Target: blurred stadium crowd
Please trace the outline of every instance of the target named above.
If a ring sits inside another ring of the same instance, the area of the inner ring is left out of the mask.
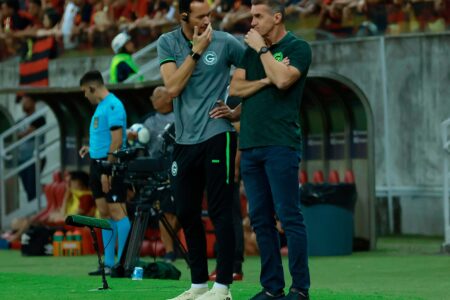
[[[133,37],[138,49],[157,38],[160,34],[173,28],[178,22],[178,3],[174,0],[23,0],[0,0],[1,5],[0,16],[1,23],[0,34],[0,60],[13,56],[21,56],[22,60],[31,57],[34,40],[52,37],[55,41],[51,59],[68,50],[85,51],[95,49],[108,49],[113,37],[120,31],[128,31]],[[450,0],[285,0],[286,13],[288,20],[287,24],[289,28],[309,40],[341,38],[355,36],[366,36],[384,34],[397,34],[411,32],[441,32],[450,29]],[[211,18],[215,27],[235,34],[246,33],[252,24],[250,12],[251,0],[208,0],[213,8]]]

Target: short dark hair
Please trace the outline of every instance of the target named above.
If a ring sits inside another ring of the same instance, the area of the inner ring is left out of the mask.
[[[31,100],[31,101],[35,103],[37,102],[34,96],[33,96],[29,94],[26,93],[22,95],[21,99],[27,98]]]
[[[48,8],[44,11],[44,15],[47,15],[51,23],[51,27],[54,27],[60,20],[60,15],[52,8]]]
[[[77,181],[78,181],[85,187],[89,187],[89,176],[86,172],[82,171],[73,171],[69,173],[70,176],[70,180]]]
[[[285,10],[284,6],[281,1],[277,0],[253,0],[251,1],[252,5],[265,5],[271,8],[272,12],[275,13],[281,13],[282,17],[282,20],[284,20],[285,16]]]
[[[101,73],[97,70],[93,70],[84,74],[82,78],[80,80],[80,86],[82,86],[91,83],[97,83],[100,85],[104,85],[104,81]]]
[[[21,102],[24,97],[28,98],[34,102],[38,102],[37,101],[33,95],[25,93],[26,92],[18,92],[16,95],[16,97],[15,102],[17,103]]]
[[[193,2],[203,2],[207,0],[179,0],[178,6],[179,8],[179,13],[189,13],[190,11],[190,4]]]

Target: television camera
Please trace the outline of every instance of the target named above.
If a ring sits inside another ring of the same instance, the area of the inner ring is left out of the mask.
[[[167,184],[169,180],[169,171],[175,138],[175,127],[173,123],[169,123],[165,127],[163,132],[157,136],[160,141],[151,141],[160,143],[159,157],[148,157],[147,150],[144,146],[137,146],[118,150],[110,154],[116,158],[116,162],[102,161],[101,163],[103,173],[116,177],[121,177],[127,183],[139,188],[146,187],[147,191],[149,186],[155,187]]]
[[[132,202],[134,209],[134,218],[131,230],[123,253],[119,263],[114,267],[113,272],[118,277],[129,277],[138,263],[140,251],[150,217],[157,217],[161,222],[171,236],[175,245],[183,256],[188,264],[187,252],[179,239],[175,230],[171,227],[160,208],[159,198],[165,192],[169,192],[170,188],[169,172],[171,161],[171,156],[175,140],[174,123],[166,124],[163,132],[158,137],[159,141],[150,141],[152,142],[161,142],[160,156],[156,157],[149,157],[147,148],[140,146],[118,150],[110,154],[116,158],[115,162],[102,161],[102,172],[113,177],[117,177],[132,188],[135,192],[135,196]]]
[[[169,179],[168,169],[170,164],[170,157],[165,155],[157,158],[152,158],[147,156],[145,147],[135,147],[133,148],[120,149],[110,154],[116,158],[116,162],[102,161],[101,164],[103,173],[115,177],[119,177],[126,183],[131,185],[138,190],[142,188],[147,191],[149,187],[156,187],[168,183]]]

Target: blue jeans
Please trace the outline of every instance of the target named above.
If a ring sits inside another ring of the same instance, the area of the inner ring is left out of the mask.
[[[281,146],[268,146],[243,150],[241,157],[241,171],[249,204],[249,214],[252,226],[255,231],[261,259],[261,268],[260,281],[264,289],[273,294],[277,294],[282,291],[285,285],[280,249],[279,234],[276,228],[275,214],[278,218],[285,232],[288,246],[289,270],[292,277],[292,288],[307,292],[310,285],[307,250],[307,237],[300,206],[298,179],[298,167],[300,160],[300,153],[292,148]]]

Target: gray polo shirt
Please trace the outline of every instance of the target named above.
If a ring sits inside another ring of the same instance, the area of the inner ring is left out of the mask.
[[[173,112],[168,113],[166,114],[162,114],[157,112],[153,112],[145,117],[143,124],[149,131],[150,135],[150,141],[149,139],[148,149],[150,157],[155,158],[159,158],[162,154],[164,139],[158,136],[163,133],[166,126],[174,122],[174,116]]]
[[[180,144],[195,144],[200,143],[220,133],[234,130],[229,121],[224,119],[211,119],[208,114],[218,100],[225,100],[228,95],[228,88],[230,80],[230,71],[231,65],[238,65],[244,52],[244,47],[238,40],[228,33],[217,31],[213,31],[212,41],[199,60],[187,84],[181,93],[174,101],[174,106],[176,137],[176,142]],[[191,50],[191,43],[184,35],[180,27],[171,32],[161,35],[158,41],[158,56],[160,60],[160,65],[170,62],[175,62],[178,68],[182,65]]]

